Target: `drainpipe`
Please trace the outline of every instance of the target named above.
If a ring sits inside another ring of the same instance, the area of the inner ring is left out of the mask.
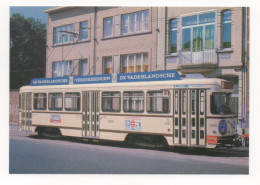
[[[247,12],[246,7],[243,7],[242,10],[243,21],[242,26],[243,26],[242,35],[243,38],[242,43],[242,76],[242,83],[243,87],[242,92],[242,123],[243,125],[242,130],[244,133],[245,125],[245,120],[246,114],[245,109],[246,105],[245,101],[246,97],[246,64],[246,42],[247,40],[246,35],[246,31],[247,25],[246,16]]]
[[[155,69],[157,72],[158,68],[157,70],[158,66],[158,62],[159,58],[158,55],[159,51],[158,53],[159,47],[158,40],[159,36],[159,32],[158,34],[159,30],[159,12],[158,14],[159,10],[159,7],[157,7],[157,23],[156,38],[156,64]],[[151,16],[152,18],[152,15]]]
[[[165,57],[167,50],[167,12],[167,7],[157,7],[157,25],[156,32],[157,30],[156,47],[157,56],[156,61],[156,71],[161,70],[166,70],[166,61]],[[162,22],[164,23],[165,29],[164,31]],[[164,44],[162,40],[164,36],[164,42],[165,42]],[[163,44],[165,48],[164,47],[162,51]],[[164,14],[162,14],[163,12],[164,10]]]
[[[246,60],[247,60],[246,58],[247,52],[246,54],[247,44],[247,9],[248,8],[244,7],[242,9],[242,120],[241,118],[242,124],[242,134],[244,134],[246,125],[246,75],[247,71]],[[243,144],[244,146],[244,141]]]
[[[169,33],[168,28],[169,28],[168,23],[168,7],[165,7],[165,32],[166,30],[165,37],[165,43],[164,58],[164,67],[166,72],[166,60],[165,56],[167,52],[168,54],[168,46],[167,48],[168,45],[167,44],[169,40],[168,37],[169,34],[168,31]]]
[[[93,56],[94,54],[93,61],[93,75],[97,74],[96,73],[96,46],[97,42],[96,33],[97,17],[97,7],[95,7],[94,10],[94,49]]]
[[[244,12],[245,26],[244,24],[245,33],[244,38],[245,36],[244,47],[245,51],[244,52],[244,67],[243,65],[244,69],[244,113],[245,127],[246,129],[246,125],[248,120],[246,119],[247,117],[247,99],[246,101],[247,93],[247,83],[246,85],[247,77],[247,54],[248,56],[247,49],[247,39],[248,41],[247,35],[248,29],[247,31],[248,23],[247,18],[248,14],[248,10],[247,7],[244,7],[245,14]]]

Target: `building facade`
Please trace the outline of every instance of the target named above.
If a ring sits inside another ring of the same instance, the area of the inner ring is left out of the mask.
[[[176,70],[183,75],[191,73],[199,73],[208,78],[222,78],[233,82],[234,91],[233,95],[239,123],[238,133],[248,132],[249,98],[248,94],[249,84],[248,74],[249,54],[249,9],[240,7],[197,7],[195,8],[187,7],[78,7],[60,7],[44,11],[48,14],[46,70],[46,77],[59,77],[73,75],[86,75],[143,72],[149,71]]]

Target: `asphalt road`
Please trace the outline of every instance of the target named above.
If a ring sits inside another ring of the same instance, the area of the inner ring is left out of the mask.
[[[10,126],[9,171],[10,174],[249,174],[249,158],[247,152],[227,151],[222,151],[218,152],[212,151],[196,151],[171,149],[163,150],[158,150],[143,148],[133,148],[127,147],[120,143],[101,143],[97,144],[82,142],[69,138],[57,140],[46,139],[20,132],[17,126]]]

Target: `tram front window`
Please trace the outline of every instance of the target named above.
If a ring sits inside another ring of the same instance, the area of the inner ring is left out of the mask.
[[[214,114],[228,115],[229,114],[235,114],[233,101],[232,100],[231,94],[230,93],[214,92],[216,93],[212,93],[210,102],[211,104],[211,113]]]

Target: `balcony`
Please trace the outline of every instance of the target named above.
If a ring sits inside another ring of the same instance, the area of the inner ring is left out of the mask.
[[[189,51],[185,50],[179,51],[179,64],[178,68],[180,71],[181,72],[185,74],[190,73],[205,73],[214,71],[217,67],[218,66],[217,53],[217,49],[201,49],[194,51],[190,51],[190,48]]]

